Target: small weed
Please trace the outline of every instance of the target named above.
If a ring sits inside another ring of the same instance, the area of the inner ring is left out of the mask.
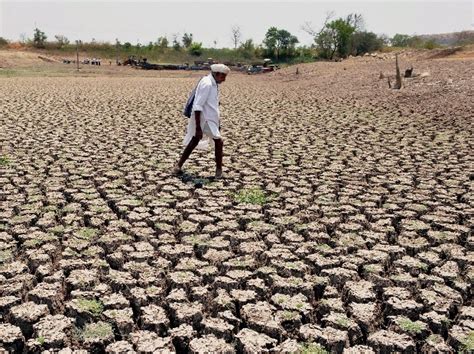
[[[432,342],[436,344],[442,343],[443,342],[443,338],[440,335],[436,334],[432,334],[434,335],[430,335],[427,339],[427,342]]]
[[[266,204],[272,200],[275,196],[270,197],[266,195],[264,191],[258,188],[254,188],[250,189],[244,189],[232,195],[235,202],[241,203],[254,204],[258,205],[262,205]]]
[[[471,352],[474,350],[474,331],[471,331],[468,335],[468,336],[464,338],[461,342],[461,348],[462,352],[470,353]]]
[[[295,305],[296,309],[300,310],[304,307],[304,303],[298,303]]]
[[[86,240],[90,240],[97,235],[98,231],[96,229],[88,228],[82,228],[75,233],[78,238],[84,239]]]
[[[4,251],[0,251],[0,264],[12,259],[13,257],[13,253],[9,250],[2,250]]]
[[[300,343],[300,348],[298,352],[300,354],[328,354],[328,351],[327,351],[320,345],[316,343]]]
[[[414,322],[407,318],[403,317],[396,321],[397,322],[401,329],[405,331],[413,333],[417,333],[417,334],[422,332],[424,328],[423,325],[419,322]]]
[[[55,234],[59,234],[59,235],[63,234],[65,229],[64,226],[61,225],[57,225],[50,229],[50,233],[51,232]]]
[[[282,314],[283,319],[286,320],[291,320],[296,318],[297,317],[297,313],[289,311],[284,311]]]
[[[43,346],[45,342],[45,338],[42,336],[40,336],[36,338],[37,342],[42,346]]]
[[[287,262],[285,265],[287,269],[294,270],[298,269],[299,267],[300,266],[296,264],[291,262]]]
[[[315,247],[318,249],[324,251],[331,250],[331,247],[329,245],[325,244],[319,244]]]
[[[345,328],[349,327],[349,322],[348,318],[342,317],[341,317],[336,320],[336,322],[337,324]]]
[[[82,311],[84,311],[88,312],[94,316],[100,316],[104,309],[102,302],[95,300],[79,299],[77,303],[79,307]]]
[[[81,338],[84,340],[102,338],[113,337],[114,335],[112,327],[109,323],[103,322],[96,322],[98,323],[94,323],[86,324],[85,328],[81,331]]]
[[[11,161],[9,159],[7,156],[1,155],[0,158],[0,166],[4,166],[9,165]]]
[[[297,286],[302,285],[303,281],[301,278],[291,277],[293,278],[289,278],[288,281],[291,284]]]
[[[26,241],[25,241],[23,245],[28,248],[31,248],[37,246],[41,243],[41,241],[37,239],[31,239]]]

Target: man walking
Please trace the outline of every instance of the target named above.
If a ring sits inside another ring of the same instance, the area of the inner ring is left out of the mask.
[[[198,145],[204,134],[213,140],[215,147],[215,154],[216,168],[215,179],[222,179],[223,141],[220,132],[219,99],[218,85],[225,81],[226,77],[230,70],[225,64],[213,64],[211,67],[211,73],[200,80],[196,88],[192,110],[187,129],[187,133],[182,144],[186,146],[179,161],[175,166],[173,170],[174,175],[182,173],[182,167],[193,151]]]

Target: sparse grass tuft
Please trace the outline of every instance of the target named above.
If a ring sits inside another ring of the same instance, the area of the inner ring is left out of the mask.
[[[329,352],[324,349],[320,344],[314,343],[300,343],[300,348],[298,352],[298,354],[328,354]]]
[[[11,163],[9,162],[11,162],[7,156],[1,155],[0,156],[0,166],[5,166],[9,164]]]
[[[336,322],[339,325],[346,328],[349,327],[349,319],[346,317],[341,317],[337,319]]]
[[[297,318],[298,314],[296,312],[288,311],[284,311],[282,314],[283,319],[288,321]]]
[[[232,195],[235,202],[242,203],[261,205],[267,204],[269,202],[274,199],[275,196],[267,196],[264,191],[258,188],[253,188],[249,189],[244,189]]]
[[[89,240],[90,240],[97,235],[98,231],[96,229],[90,228],[82,228],[75,233],[77,237],[82,239]]]
[[[45,342],[45,338],[42,336],[40,336],[36,338],[37,342],[42,346],[43,346]]]
[[[100,316],[104,309],[104,307],[101,301],[93,300],[82,299],[78,299],[77,303],[79,307],[82,311],[84,311],[88,312],[94,316]]]
[[[86,324],[85,328],[81,331],[80,335],[83,340],[91,340],[105,338],[114,336],[113,329],[110,323],[102,322]]]
[[[472,353],[470,352],[474,351],[474,331],[471,331],[466,338],[461,341],[461,352]]]
[[[402,329],[405,331],[412,333],[417,333],[417,334],[422,332],[424,328],[423,325],[419,322],[414,322],[409,319],[405,317],[403,317],[399,319],[398,318],[397,323],[400,327]]]
[[[3,250],[1,251],[0,252],[0,264],[3,263],[4,263],[12,259],[13,259],[13,253],[9,250]]]

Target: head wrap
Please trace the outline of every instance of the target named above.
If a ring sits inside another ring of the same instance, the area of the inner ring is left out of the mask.
[[[227,75],[230,71],[229,67],[223,64],[212,64],[211,67],[211,71],[213,72],[226,74]]]

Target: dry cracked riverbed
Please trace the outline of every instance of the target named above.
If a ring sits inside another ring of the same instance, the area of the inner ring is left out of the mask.
[[[213,182],[213,152],[194,153],[182,178],[170,176],[169,171],[179,154],[186,120],[179,116],[184,100],[196,78],[159,77],[37,78],[0,78],[0,147],[0,347],[11,352],[93,352],[290,353],[453,352],[473,350],[474,312],[471,287],[474,278],[473,197],[473,167],[472,80],[461,75],[473,68],[472,63],[425,63],[429,66],[448,67],[453,81],[444,82],[432,68],[432,74],[396,93],[375,79],[370,64],[322,64],[302,67],[300,77],[284,71],[267,77],[232,74],[221,88],[226,179]],[[322,75],[310,76],[308,68]]]

